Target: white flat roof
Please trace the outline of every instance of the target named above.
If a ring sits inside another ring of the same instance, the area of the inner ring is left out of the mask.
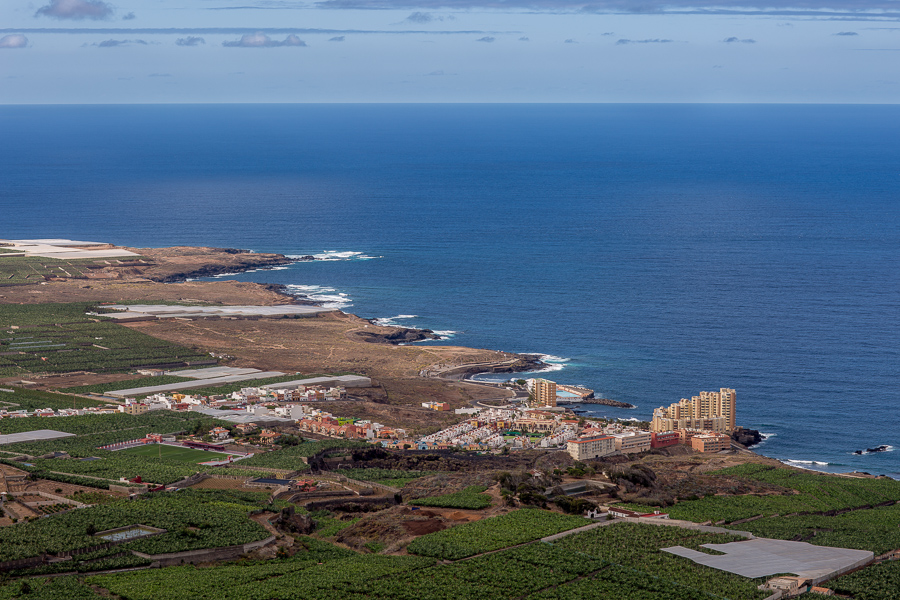
[[[297,315],[301,316],[333,311],[335,309],[304,305],[246,306],[184,306],[162,305],[110,305],[104,307],[121,312],[115,313],[104,313],[103,316],[115,319],[125,319],[152,316],[159,318],[211,317],[215,316],[224,317],[256,316],[260,317]]]
[[[257,374],[263,372],[259,369],[251,368],[242,368],[222,366],[184,370],[167,371],[165,375],[169,375],[182,377],[200,379],[208,379],[236,375],[240,375]]]
[[[750,578],[763,577],[780,573],[791,573],[804,578],[818,579],[871,560],[875,555],[868,551],[818,546],[803,542],[799,542],[761,538],[720,544],[704,544],[703,547],[725,553],[724,555],[711,555],[679,546],[661,549],[666,552],[687,558],[697,563]]]
[[[118,397],[127,397],[193,389],[197,388],[212,387],[232,383],[272,377],[280,377],[286,374],[282,372],[257,372],[250,374],[210,378],[184,382],[111,391],[107,392],[106,395]]]
[[[134,257],[140,255],[120,248],[89,250],[85,248],[92,246],[110,245],[104,242],[96,242],[54,239],[8,240],[0,239],[0,243],[11,244],[15,250],[23,252],[28,256],[61,259],[96,258]]]
[[[49,440],[74,436],[75,434],[46,429],[44,430],[36,430],[25,432],[10,434],[0,435],[0,445],[41,440]]]
[[[367,377],[352,375],[345,375],[341,376],[317,377],[264,385],[263,389],[294,389],[303,386],[330,384],[339,384],[348,387],[367,387],[371,386],[371,379]]]

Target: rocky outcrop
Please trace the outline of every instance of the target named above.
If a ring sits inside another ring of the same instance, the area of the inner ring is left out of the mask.
[[[759,431],[737,427],[731,434],[732,439],[745,447],[749,447],[761,443],[764,439]]]
[[[636,408],[635,405],[625,402],[604,398],[589,398],[576,401],[581,404],[596,404],[622,408]]]
[[[209,249],[210,253],[206,257],[209,262],[198,264],[183,264],[181,270],[158,275],[148,274],[151,280],[163,283],[181,282],[188,279],[214,276],[229,273],[234,273],[256,269],[274,267],[292,263],[296,260],[280,254],[272,254],[254,253],[232,249]],[[215,252],[221,253],[221,260],[216,260]],[[177,267],[174,263],[169,267]]]
[[[427,329],[395,328],[390,328],[386,331],[379,332],[363,331],[356,332],[355,335],[360,338],[365,342],[387,344],[403,344],[426,340],[431,340],[442,339],[431,330]]]

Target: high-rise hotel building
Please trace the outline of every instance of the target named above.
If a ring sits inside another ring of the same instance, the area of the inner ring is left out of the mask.
[[[690,399],[683,399],[666,407],[655,409],[651,426],[651,431],[660,432],[681,429],[704,430],[718,432],[731,432],[735,429],[736,395],[735,389],[722,388],[717,392],[700,392],[699,396],[695,396]]]
[[[532,386],[531,395],[530,407],[553,407],[557,405],[556,399],[557,395],[557,386],[555,382],[543,379],[535,379]]]

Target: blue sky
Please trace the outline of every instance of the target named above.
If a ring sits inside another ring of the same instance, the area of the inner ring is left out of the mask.
[[[900,0],[718,0],[592,0],[577,2],[549,0],[328,0],[321,2],[286,0],[3,0],[0,4],[0,103],[361,102],[759,102],[900,103]]]

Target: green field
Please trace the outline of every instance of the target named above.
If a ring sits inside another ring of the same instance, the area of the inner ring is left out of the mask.
[[[120,453],[124,453],[151,458],[160,456],[165,459],[184,462],[197,463],[215,460],[226,460],[229,455],[227,454],[196,449],[170,446],[163,444],[147,444],[147,445],[116,451]]]
[[[96,309],[96,303],[50,303],[33,305],[0,305],[0,377],[23,375],[29,373],[57,373],[77,371],[110,372],[123,372],[147,366],[180,366],[192,364],[206,364],[212,361],[208,353],[196,348],[188,348],[154,338],[104,318],[85,314]]]

